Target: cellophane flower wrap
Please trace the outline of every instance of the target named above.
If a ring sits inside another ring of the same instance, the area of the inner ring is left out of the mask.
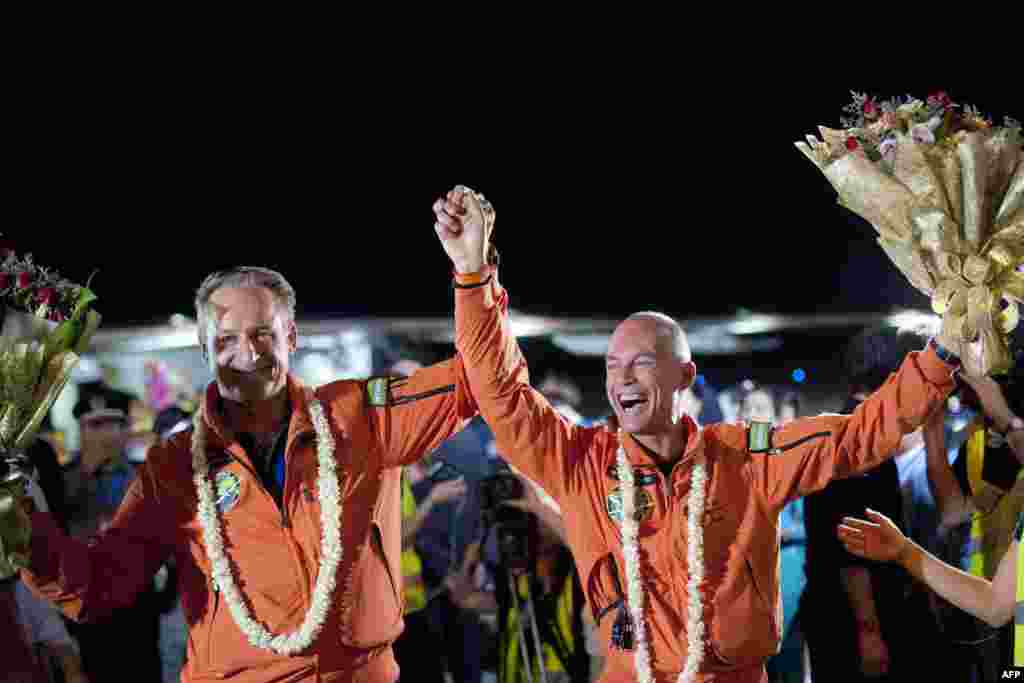
[[[1007,371],[1012,364],[1007,335],[1017,326],[1024,295],[1024,157],[1020,122],[1009,117],[998,127],[973,107],[956,105],[943,91],[922,100],[909,97],[880,101],[856,92],[840,129],[819,128],[821,139],[810,136],[795,145],[819,168],[838,193],[840,203],[874,225],[882,249],[916,288],[930,297],[933,311],[942,316],[943,340],[950,340],[971,374],[995,374]]]
[[[23,497],[26,483],[24,470],[18,466],[47,413],[69,379],[80,357],[100,323],[100,315],[91,308],[96,296],[89,288],[67,281],[57,273],[36,263],[31,255],[20,256],[0,241],[0,385],[0,543],[0,578],[8,577],[28,560],[28,532],[15,519],[15,508]]]

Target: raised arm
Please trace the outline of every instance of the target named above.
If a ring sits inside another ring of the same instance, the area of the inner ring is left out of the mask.
[[[476,415],[476,407],[469,393],[469,388],[461,359],[457,357],[419,370],[408,377],[379,377],[367,380],[365,390],[372,427],[381,444],[381,451],[384,464],[391,467],[409,464],[427,455],[460,430]]]
[[[526,363],[509,327],[507,294],[497,281],[497,268],[486,264],[487,245],[494,218],[493,211],[482,206],[474,194],[453,192],[434,206],[438,219],[436,230],[455,267],[456,346],[464,363],[472,394],[482,415],[494,433],[498,451],[528,477],[539,484],[558,501],[570,487],[574,464],[581,455],[580,430],[559,414],[542,395],[530,386]]]
[[[941,359],[933,343],[923,351],[910,353],[897,372],[890,376],[886,383],[857,407],[851,415],[826,415],[798,420],[762,435],[751,432],[749,466],[755,489],[761,491],[772,506],[781,510],[786,502],[825,487],[830,481],[868,470],[897,453],[904,435],[916,430],[937,410],[955,386],[953,374],[957,367]]]

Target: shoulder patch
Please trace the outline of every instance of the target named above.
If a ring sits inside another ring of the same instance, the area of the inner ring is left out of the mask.
[[[748,450],[752,453],[761,453],[768,452],[772,449],[771,439],[773,428],[772,423],[767,422],[751,421],[748,428]]]
[[[368,402],[370,406],[377,407],[383,407],[388,405],[389,399],[389,392],[390,378],[384,377],[379,377],[368,380],[366,386]]]

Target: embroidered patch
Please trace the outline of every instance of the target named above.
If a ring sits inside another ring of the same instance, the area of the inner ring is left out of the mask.
[[[658,483],[658,475],[650,471],[645,471],[639,468],[634,468],[634,480],[637,485],[642,486],[650,486]],[[618,481],[618,472],[617,465],[614,464],[609,466],[606,472],[608,477],[614,480]]]
[[[367,393],[369,404],[375,407],[383,407],[388,404],[389,384],[389,378],[377,378],[367,381]]]
[[[215,490],[215,500],[218,511],[223,514],[232,509],[238,502],[240,498],[241,487],[241,483],[237,475],[231,472],[219,472],[216,476],[214,484]]]
[[[766,422],[752,421],[748,428],[748,449],[751,453],[764,452],[771,450],[771,441],[772,423]]]
[[[634,512],[634,517],[637,522],[644,522],[652,517],[655,505],[653,498],[644,488],[635,488],[636,496],[636,508]],[[620,487],[616,486],[609,494],[606,501],[606,509],[610,519],[617,524],[621,524],[623,513],[623,507]]]

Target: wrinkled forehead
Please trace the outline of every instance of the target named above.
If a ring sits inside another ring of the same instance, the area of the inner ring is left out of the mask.
[[[287,314],[283,307],[279,306],[273,294],[267,289],[258,287],[243,287],[241,288],[225,288],[218,290],[210,297],[206,309],[206,322],[208,331],[219,332],[239,332],[255,328],[271,327],[276,328],[284,325]]]
[[[658,326],[654,321],[642,319],[631,319],[623,322],[616,328],[609,342],[607,358],[624,358],[644,354],[657,354],[664,350],[666,343],[658,333]]]

